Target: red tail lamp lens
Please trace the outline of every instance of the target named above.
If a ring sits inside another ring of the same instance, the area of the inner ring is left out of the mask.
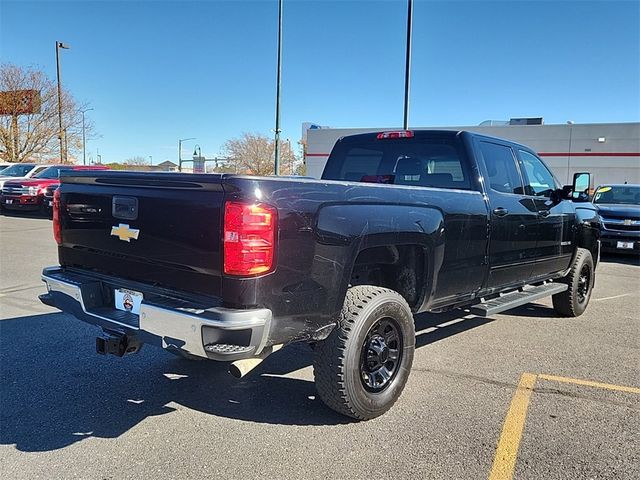
[[[277,223],[277,210],[271,206],[238,202],[226,202],[224,213],[224,273],[229,275],[246,276],[256,275],[268,272],[273,269],[274,263],[275,242]]]
[[[60,219],[60,190],[59,188],[55,190],[53,197],[52,213],[53,219],[53,232],[55,240],[59,246],[62,244],[61,230]]]

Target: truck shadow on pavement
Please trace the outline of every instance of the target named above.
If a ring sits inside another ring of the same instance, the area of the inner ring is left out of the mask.
[[[328,409],[318,397],[312,378],[312,351],[307,345],[294,344],[269,357],[260,367],[243,379],[237,380],[227,373],[228,364],[206,361],[194,362],[181,359],[157,348],[145,346],[139,354],[121,358],[100,356],[94,352],[93,338],[100,330],[61,313],[53,313],[0,320],[0,444],[15,445],[19,451],[36,452],[60,449],[87,438],[117,438],[149,417],[162,415],[187,408],[211,415],[203,420],[200,428],[210,428],[210,435],[224,435],[226,419],[273,424],[298,425],[329,425],[346,424],[352,421]],[[450,336],[485,324],[492,320],[476,318],[466,319],[449,326],[437,326],[463,316],[464,312],[451,312],[438,315],[421,315],[416,318],[416,331],[427,329],[429,333],[418,335],[417,346],[422,347]]]
[[[603,252],[600,259],[602,263],[614,263],[618,264],[640,266],[640,257],[637,253],[631,254],[605,253]]]

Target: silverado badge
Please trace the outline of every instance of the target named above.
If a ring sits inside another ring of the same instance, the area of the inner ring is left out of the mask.
[[[111,230],[111,236],[117,236],[120,240],[128,242],[132,239],[137,240],[139,235],[140,229],[133,229],[127,224],[120,224],[117,226],[113,226]]]

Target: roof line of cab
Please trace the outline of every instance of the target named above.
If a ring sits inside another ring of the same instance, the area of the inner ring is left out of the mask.
[[[472,136],[476,138],[483,139],[496,142],[496,140],[527,151],[535,153],[530,147],[504,138],[494,136],[490,136],[467,130],[455,130],[433,129],[407,129],[413,132],[413,138],[428,137],[438,136],[451,138],[460,136],[464,134]],[[402,129],[394,130],[390,129],[343,136],[338,140],[356,141],[359,139],[375,137],[382,132],[404,131]]]

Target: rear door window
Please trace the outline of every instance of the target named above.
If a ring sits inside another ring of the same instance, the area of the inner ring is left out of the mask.
[[[480,141],[479,145],[486,167],[488,175],[487,184],[495,192],[524,195],[524,191],[521,178],[512,149],[507,146],[485,141]]]

